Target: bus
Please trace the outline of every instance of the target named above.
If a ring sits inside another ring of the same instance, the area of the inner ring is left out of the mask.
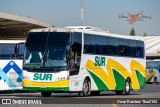
[[[146,72],[145,68],[146,64],[145,55],[145,48],[143,39],[137,36],[133,37],[109,33],[109,31],[103,28],[95,28],[91,26],[84,26],[76,27],[72,26],[74,27],[56,28],[34,29],[29,32],[26,40],[25,45],[23,67],[23,78],[22,82],[24,90],[33,90],[40,91],[43,97],[47,97],[51,96],[52,92],[58,93],[69,92],[74,92],[79,94],[79,96],[99,95],[101,91],[115,91],[117,95],[126,94],[130,94],[130,90],[136,90],[141,89],[145,87],[145,80]]]
[[[154,83],[159,84],[160,82],[160,60],[148,60],[146,64],[147,73],[146,78],[146,83]]]
[[[22,90],[23,89],[22,86],[22,70],[23,58],[24,46],[24,42],[26,41],[22,40],[0,40],[0,91],[18,90]]]

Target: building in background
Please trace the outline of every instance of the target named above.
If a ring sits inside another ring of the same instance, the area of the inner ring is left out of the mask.
[[[0,12],[0,39],[25,39],[27,34],[29,30],[33,29],[42,28],[50,28],[55,27],[51,24],[47,23],[46,22],[35,19],[28,17],[20,16],[13,14],[4,13]]]
[[[147,57],[145,58],[150,59],[160,59],[160,36],[158,35],[152,35],[148,36],[144,36],[145,44],[146,55]]]

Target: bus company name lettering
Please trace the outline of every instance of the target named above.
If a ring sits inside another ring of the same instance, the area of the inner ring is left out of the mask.
[[[106,59],[105,57],[97,56],[95,58],[95,66],[105,66],[106,64],[105,65]]]
[[[40,80],[51,81],[52,79],[52,74],[45,74],[39,73],[35,73],[34,76],[33,80]]]

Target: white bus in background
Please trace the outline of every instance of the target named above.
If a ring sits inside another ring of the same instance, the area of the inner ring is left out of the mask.
[[[145,68],[146,64],[145,55],[145,48],[143,38],[136,36],[133,37],[109,33],[108,30],[102,29],[101,28],[85,27],[80,26],[80,27],[54,28],[39,29],[31,30],[28,35],[26,40],[24,53],[23,76],[23,88],[26,90],[33,90],[40,91],[43,97],[48,97],[54,92],[58,93],[67,92],[78,92],[79,96],[99,95],[101,91],[115,91],[118,95],[123,93],[126,94],[130,94],[130,90],[136,90],[144,88],[145,84],[146,69]]]
[[[22,88],[22,66],[23,60],[24,44],[24,40],[0,40],[0,91],[13,90],[21,90]]]
[[[160,82],[160,60],[148,60],[146,64],[147,73],[146,78],[146,83],[155,83],[159,84]]]

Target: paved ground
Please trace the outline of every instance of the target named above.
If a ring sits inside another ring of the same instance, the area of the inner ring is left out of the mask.
[[[59,107],[60,105],[58,104],[64,104],[62,105],[61,106],[65,107],[69,106],[72,107],[73,105],[78,107],[82,106],[81,104],[83,104],[83,106],[89,107],[96,107],[96,105],[100,107],[102,106],[109,107],[107,106],[119,107],[124,106],[128,106],[132,107],[136,106],[138,105],[137,104],[113,104],[111,103],[117,102],[123,100],[121,101],[126,101],[128,100],[133,101],[137,100],[138,101],[146,100],[147,101],[151,100],[156,101],[160,101],[160,83],[159,85],[155,84],[146,84],[146,85],[145,89],[140,90],[136,91],[131,91],[131,95],[116,95],[115,92],[107,91],[109,92],[101,92],[101,95],[99,96],[81,97],[79,97],[77,93],[69,94],[68,93],[62,94],[63,93],[57,94],[53,93],[51,97],[49,98],[42,98],[40,93],[21,93],[23,92],[17,93],[0,93],[0,98],[7,98],[16,99],[14,98],[23,99],[21,98],[30,99],[35,99],[39,100],[42,99],[42,102],[52,103],[53,104],[57,107]],[[147,106],[151,106],[151,104],[146,104],[148,103],[139,105],[140,106],[144,107],[147,105]],[[154,106],[156,106],[158,107],[159,105],[154,104]],[[48,107],[52,106],[48,104],[47,107]],[[5,107],[10,106],[5,104]],[[0,107],[2,106],[3,107],[4,105],[0,105]],[[17,104],[16,107],[18,107]],[[110,104],[105,104],[108,103]],[[13,105],[11,106],[13,107]],[[40,105],[39,107],[41,107]]]

